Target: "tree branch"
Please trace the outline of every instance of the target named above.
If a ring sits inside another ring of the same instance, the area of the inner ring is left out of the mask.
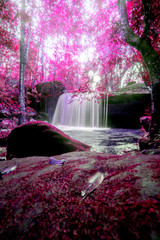
[[[120,17],[120,25],[121,35],[124,41],[128,43],[130,45],[136,48],[138,47],[138,44],[141,39],[139,36],[134,33],[130,27],[128,20],[128,18],[126,6],[126,1],[124,0],[119,0],[118,2],[118,6]]]
[[[147,0],[142,0],[142,2],[144,9],[144,28],[143,37],[150,41],[149,34],[150,36],[150,27],[151,11],[151,5],[149,1]]]

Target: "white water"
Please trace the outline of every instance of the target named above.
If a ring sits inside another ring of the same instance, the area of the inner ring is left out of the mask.
[[[107,127],[107,124],[108,98],[99,100],[95,97],[94,98],[94,94],[80,94],[77,96],[72,97],[72,95],[66,93],[62,95],[59,98],[55,111],[52,122],[52,125],[56,126],[77,127],[85,127],[98,128],[103,127],[103,128]]]
[[[139,137],[142,135],[142,131],[140,129],[134,130],[136,129],[131,129],[103,128],[105,129],[99,128],[83,128],[71,127],[65,128],[67,127],[61,127],[61,130],[71,137],[72,138],[76,139],[90,146],[91,146],[91,151],[95,151],[95,152],[111,154],[122,155],[126,153],[126,152],[130,152],[139,150],[139,146],[138,141]]]

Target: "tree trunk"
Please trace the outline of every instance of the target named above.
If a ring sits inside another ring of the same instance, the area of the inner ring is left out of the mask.
[[[25,66],[25,33],[25,22],[24,18],[25,8],[25,0],[22,1],[22,6],[21,23],[21,29],[20,46],[20,68],[19,85],[19,105],[20,109],[19,120],[18,124],[20,125],[24,123],[25,121],[25,91],[24,84]]]
[[[35,72],[32,80],[31,93],[32,94],[34,86],[35,86],[35,84],[37,77],[38,66],[40,58],[40,43],[37,48],[38,50],[38,52],[35,63],[36,67],[35,68]]]
[[[153,48],[150,43],[144,40],[139,44],[140,50],[139,50],[147,67],[148,68],[151,81],[151,108],[152,118],[150,131],[150,135],[151,139],[154,139],[155,134],[157,134],[160,129],[160,60],[158,55]]]
[[[41,63],[41,72],[42,70],[41,82],[43,82],[44,78],[44,42],[42,45],[42,50]]]
[[[152,141],[160,129],[160,60],[159,56],[154,49],[151,44],[150,38],[148,34],[149,34],[149,19],[146,18],[150,15],[148,14],[149,8],[149,1],[142,1],[142,2],[144,6],[144,10],[148,10],[145,13],[144,21],[145,21],[143,32],[143,37],[140,37],[135,34],[131,29],[129,25],[126,7],[126,1],[124,0],[120,0],[118,1],[118,5],[120,16],[121,25],[120,27],[121,35],[125,42],[137,49],[141,54],[144,61],[149,71],[150,78],[151,82],[151,102],[152,100],[151,106],[151,110],[152,118],[150,130],[150,137]]]
[[[56,49],[55,58],[54,70],[53,83],[53,88],[52,86],[51,96],[48,97],[48,109],[47,107],[48,113],[48,120],[51,125],[53,115],[54,101],[55,101],[54,98],[54,88],[55,88],[54,84],[56,75],[57,61],[57,51]]]

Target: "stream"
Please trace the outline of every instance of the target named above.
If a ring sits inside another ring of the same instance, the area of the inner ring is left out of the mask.
[[[106,128],[84,128],[57,126],[57,127],[71,137],[91,146],[91,151],[95,151],[100,153],[115,154],[121,155],[127,152],[135,151],[139,149],[138,141],[139,137],[144,133],[139,129],[128,129]]]

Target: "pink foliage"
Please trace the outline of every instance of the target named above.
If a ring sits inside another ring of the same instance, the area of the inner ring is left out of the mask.
[[[92,71],[100,76],[100,80],[96,86],[97,91],[106,91],[110,88],[113,91],[117,91],[121,84],[122,79],[126,71],[131,68],[134,64],[139,63],[144,64],[141,55],[136,51],[130,47],[121,39],[118,26],[119,20],[119,15],[117,7],[117,0],[107,1],[88,1],[88,6],[86,1],[76,1],[78,0],[66,1],[60,0],[58,1],[44,0],[39,3],[32,1],[26,3],[26,12],[22,14],[19,5],[14,1],[6,1],[2,0],[0,17],[3,23],[0,33],[1,39],[0,43],[3,50],[1,56],[0,74],[15,84],[12,85],[18,84],[19,78],[19,69],[20,45],[18,29],[20,28],[21,20],[21,15],[24,18],[26,27],[25,32],[25,38],[26,50],[28,45],[28,49],[25,72],[25,84],[33,87],[37,83],[57,80],[62,82],[68,91],[92,91],[93,79],[88,76],[89,71]],[[133,31],[140,36],[143,36],[144,18],[144,9],[140,0],[126,1],[129,22]],[[153,46],[159,55],[160,53],[160,36],[158,32],[160,19],[160,15],[158,14],[159,8],[157,1],[152,1],[151,8],[151,19],[150,38]],[[139,71],[139,76],[148,86],[150,83],[149,74],[143,66]],[[132,72],[131,70],[126,81],[132,80]]]

